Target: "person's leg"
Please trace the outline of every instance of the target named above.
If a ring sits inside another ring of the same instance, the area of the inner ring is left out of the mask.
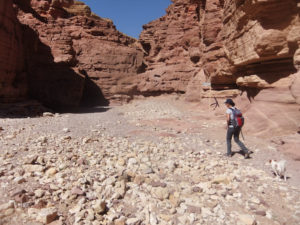
[[[227,140],[227,155],[230,156],[231,156],[232,152],[231,151],[231,140],[234,132],[234,128],[228,128],[227,131],[226,142]]]
[[[241,131],[241,128],[237,128],[235,129],[233,135],[234,133],[234,140],[239,146],[245,154],[248,153],[248,150],[243,143],[239,140],[239,136]]]

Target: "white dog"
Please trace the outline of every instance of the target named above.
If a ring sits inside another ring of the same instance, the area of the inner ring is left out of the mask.
[[[269,162],[271,165],[272,170],[278,178],[284,177],[285,182],[286,180],[286,162],[287,164],[286,160],[282,160],[278,162],[275,160],[270,160]]]

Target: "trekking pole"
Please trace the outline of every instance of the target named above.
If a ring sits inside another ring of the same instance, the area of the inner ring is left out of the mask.
[[[241,128],[241,134],[244,141],[245,141],[245,139]]]

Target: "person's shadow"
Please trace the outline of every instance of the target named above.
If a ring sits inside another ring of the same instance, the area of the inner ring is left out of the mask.
[[[232,151],[232,156],[236,155],[234,154],[239,154],[243,156],[245,156],[245,155],[244,151],[240,149],[241,150],[236,151]],[[248,151],[249,155],[249,158],[253,158],[251,156],[254,152],[250,150]]]

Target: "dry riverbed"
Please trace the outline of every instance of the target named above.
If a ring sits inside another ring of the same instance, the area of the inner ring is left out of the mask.
[[[108,108],[99,108],[88,112],[60,114],[46,114],[42,117],[30,118],[0,119],[0,224],[19,225],[19,224],[36,225],[48,224],[57,225],[85,224],[89,225],[112,224],[118,225],[151,224],[163,224],[252,225],[256,224],[267,225],[300,225],[300,204],[299,163],[288,160],[288,172],[289,178],[287,182],[274,178],[267,164],[268,158],[284,158],[285,156],[276,150],[276,146],[254,137],[247,137],[246,144],[253,152],[251,159],[245,160],[239,153],[230,158],[224,157],[225,149],[224,138],[225,132],[223,115],[208,116],[206,112],[194,105],[184,103],[174,97],[158,97],[145,100],[137,100],[127,105]]]

